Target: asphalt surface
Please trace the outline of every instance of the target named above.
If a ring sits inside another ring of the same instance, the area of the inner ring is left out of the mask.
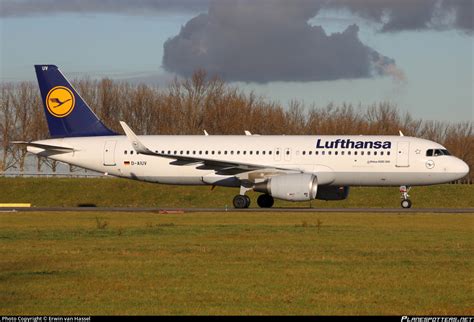
[[[267,209],[257,208],[238,209],[232,208],[144,208],[131,208],[109,207],[29,207],[7,208],[0,208],[0,212],[89,212],[154,212],[160,214],[174,214],[187,213],[210,212],[223,212],[242,213],[251,212],[274,213],[279,212],[338,213],[457,213],[467,213],[474,214],[474,208],[412,208],[408,209],[398,208],[271,208]]]

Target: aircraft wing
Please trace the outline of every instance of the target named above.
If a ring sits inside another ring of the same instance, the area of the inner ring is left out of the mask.
[[[149,149],[140,141],[136,135],[125,122],[119,121],[126,134],[136,152],[141,154],[166,158],[176,160],[169,163],[176,165],[197,165],[197,169],[210,170],[216,171],[216,174],[223,175],[236,175],[249,172],[256,172],[264,174],[266,176],[284,173],[302,173],[303,171],[266,165],[241,162],[236,162],[224,160],[209,159],[198,156],[188,156],[158,153]]]

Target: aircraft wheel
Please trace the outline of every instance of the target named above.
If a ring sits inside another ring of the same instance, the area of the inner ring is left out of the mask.
[[[239,209],[248,208],[250,204],[250,199],[248,196],[244,195],[236,195],[233,200],[233,204],[235,208]]]
[[[263,194],[259,196],[257,200],[257,204],[262,208],[270,208],[273,206],[274,202],[274,198],[268,194]]]
[[[405,200],[402,200],[401,204],[402,208],[409,209],[407,208],[411,208],[412,204],[411,200],[407,199],[403,199]]]
[[[245,195],[244,196],[246,199],[247,203],[247,207],[245,208],[248,208],[251,202],[251,200],[249,196]]]

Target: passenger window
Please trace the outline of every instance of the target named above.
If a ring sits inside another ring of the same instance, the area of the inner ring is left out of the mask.
[[[368,150],[367,155],[371,155],[371,152],[369,151]]]
[[[335,155],[338,155],[338,151],[335,151]]]
[[[302,151],[302,155],[306,155],[306,151]]]
[[[321,154],[324,155],[325,155],[325,151],[322,151]]]
[[[133,155],[133,151],[134,150],[130,151],[130,154]]]
[[[358,155],[358,152],[356,151],[355,150],[354,155]]]
[[[348,155],[351,155],[351,151],[348,151]]]
[[[361,155],[364,155],[364,151],[361,151]]]
[[[126,149],[124,152],[125,156],[127,153]]]
[[[269,151],[268,154],[271,155],[272,155],[272,151]]]
[[[387,151],[387,155],[389,156],[390,155],[390,151]]]

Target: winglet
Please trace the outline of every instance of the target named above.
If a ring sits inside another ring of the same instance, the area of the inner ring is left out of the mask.
[[[208,132],[206,130],[202,130],[204,131],[204,135],[207,136],[209,136]]]
[[[137,136],[124,121],[120,121],[120,125],[121,125],[127,137],[131,143],[136,152],[139,153],[147,155],[154,155],[157,154],[147,148],[143,143],[141,143]]]
[[[404,135],[400,129],[399,132],[400,136],[404,136]]]
[[[246,130],[244,132],[246,136],[251,136],[252,134],[250,131]]]

